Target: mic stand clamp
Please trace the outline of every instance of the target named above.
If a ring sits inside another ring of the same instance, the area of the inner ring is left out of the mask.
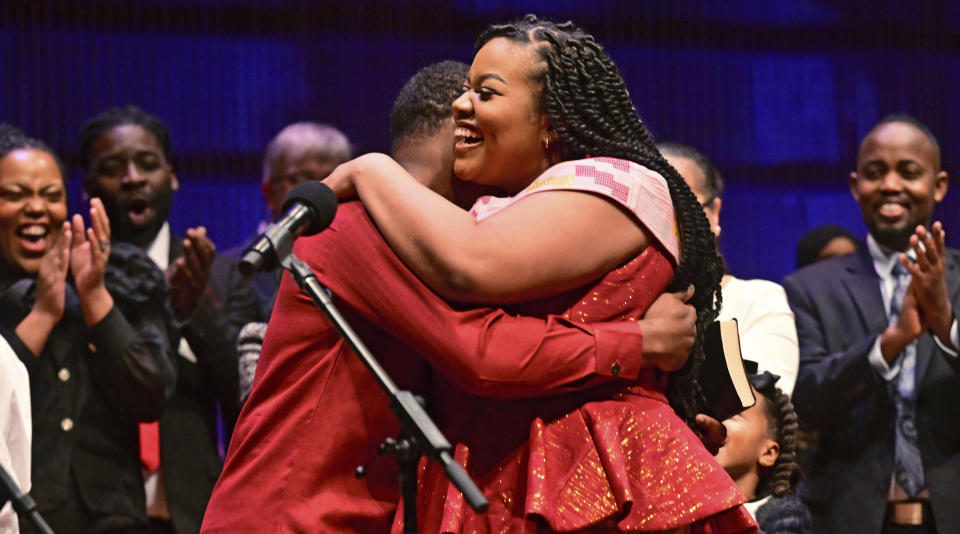
[[[417,533],[416,511],[417,467],[420,457],[424,455],[442,465],[449,479],[463,495],[468,504],[478,513],[485,513],[488,507],[488,501],[461,465],[455,462],[450,452],[452,447],[423,408],[421,401],[411,391],[401,391],[385,371],[333,303],[330,291],[321,285],[309,266],[297,257],[289,248],[280,259],[280,264],[289,271],[298,285],[327,316],[335,327],[368,369],[390,399],[390,408],[401,423],[401,432],[396,440],[387,440],[381,446],[377,456],[389,453],[395,456],[400,466],[400,484],[404,502],[404,532]],[[357,468],[358,474],[364,474],[367,468]]]
[[[376,456],[370,463],[385,455],[393,455],[399,466],[399,483],[404,504],[404,533],[418,533],[417,510],[416,506],[418,489],[417,478],[417,469],[422,452],[404,430],[401,430],[397,438],[387,437],[380,445]],[[360,479],[365,478],[370,464],[363,466],[358,466],[355,471],[355,476]]]

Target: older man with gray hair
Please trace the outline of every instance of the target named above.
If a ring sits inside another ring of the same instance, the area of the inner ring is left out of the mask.
[[[352,159],[352,152],[349,140],[339,129],[326,124],[311,122],[297,122],[284,127],[267,145],[263,166],[261,189],[265,202],[270,211],[270,220],[261,221],[254,235],[238,248],[232,249],[227,254],[238,257],[266,228],[268,224],[281,216],[282,203],[291,189],[298,184],[308,180],[322,180],[340,164]],[[242,327],[237,342],[240,384],[240,402],[244,402],[249,394],[266,326],[265,322],[253,322]],[[263,321],[268,320],[271,314],[283,270],[258,273],[249,279],[257,298],[260,315]]]
[[[351,149],[349,141],[345,135],[335,127],[324,124],[309,122],[298,122],[287,126],[276,135],[267,146],[263,167],[261,191],[275,221],[279,216],[282,203],[287,194],[295,185],[308,180],[322,180],[338,165],[351,159]]]
[[[238,249],[231,250],[230,254],[239,256],[246,247],[264,230],[269,223],[279,218],[283,201],[291,189],[298,184],[308,180],[322,180],[340,164],[350,160],[352,156],[349,139],[338,129],[326,124],[311,122],[297,122],[284,127],[267,145],[262,171],[261,190],[265,202],[270,211],[270,219],[261,222],[253,236]],[[279,285],[281,271],[256,274],[251,280],[264,319],[269,318]]]

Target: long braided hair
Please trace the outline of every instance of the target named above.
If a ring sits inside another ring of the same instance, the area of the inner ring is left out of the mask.
[[[797,436],[799,427],[796,413],[788,395],[787,395],[770,381],[767,385],[758,387],[757,391],[766,398],[764,403],[763,412],[768,424],[768,433],[779,444],[779,454],[773,466],[765,473],[761,475],[756,492],[757,496],[773,495],[779,497],[795,492],[799,484],[802,472],[797,458]]]
[[[676,292],[694,284],[696,291],[691,302],[697,310],[698,336],[693,351],[684,368],[671,375],[667,395],[674,410],[691,425],[704,400],[696,379],[703,358],[702,333],[707,325],[716,318],[720,304],[719,284],[723,273],[723,264],[702,208],[678,172],[668,164],[655,147],[651,134],[640,120],[618,68],[595,39],[571,22],[557,23],[527,15],[515,22],[488,27],[477,39],[476,50],[495,38],[503,37],[517,44],[532,45],[546,67],[532,73],[533,80],[542,88],[536,105],[540,113],[546,114],[560,141],[559,154],[566,160],[598,156],[609,156],[633,161],[659,173],[666,179],[680,230],[681,257],[669,289]]]

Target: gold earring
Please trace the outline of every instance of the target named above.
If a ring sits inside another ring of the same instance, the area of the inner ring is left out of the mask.
[[[548,137],[547,136],[544,140],[544,144],[545,150],[549,150],[550,138]]]

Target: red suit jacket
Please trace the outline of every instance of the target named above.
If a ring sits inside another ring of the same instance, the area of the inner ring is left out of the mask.
[[[400,387],[426,396],[429,413],[441,413],[437,424],[497,440],[505,428],[471,428],[455,414],[472,412],[483,396],[507,399],[561,395],[571,408],[595,396],[608,396],[639,374],[643,335],[634,322],[576,324],[556,316],[541,318],[512,316],[499,308],[463,309],[446,302],[431,291],[396,258],[358,201],[344,204],[326,232],[296,241],[294,251],[333,293],[338,307]],[[388,532],[399,497],[394,460],[379,459],[362,481],[353,476],[354,468],[373,459],[382,440],[400,431],[383,392],[327,319],[285,273],[267,331],[251,395],[241,412],[222,473],[207,509],[202,532]],[[497,448],[508,450],[515,446],[511,438]],[[506,410],[525,405],[515,402],[503,404]],[[525,425],[517,436],[525,439]],[[451,435],[452,442],[466,437]]]

